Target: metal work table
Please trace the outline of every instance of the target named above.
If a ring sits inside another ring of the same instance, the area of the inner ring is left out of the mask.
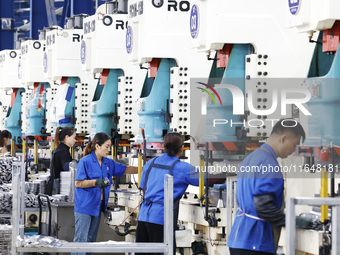
[[[77,252],[108,253],[136,252],[147,253],[157,253],[166,252],[166,250],[171,249],[166,244],[160,243],[132,243],[124,242],[122,243],[118,242],[113,243],[67,243],[59,247],[55,247],[51,248],[47,247],[17,247],[17,252],[47,252],[52,253],[61,252],[65,253],[66,252]]]
[[[340,198],[288,198],[286,206],[286,245],[287,249],[286,254],[295,254],[296,231],[295,210],[295,205],[311,205],[315,206],[326,205],[332,206],[332,254],[340,254]]]
[[[19,180],[23,171],[19,165],[13,168],[13,219],[17,219],[13,222],[12,237],[12,255],[15,255],[20,252],[37,252],[60,253],[80,252],[103,253],[116,253],[129,252],[152,253],[158,253],[173,254],[174,231],[173,216],[173,177],[169,175],[165,175],[164,186],[164,193],[165,197],[164,201],[165,205],[164,212],[164,243],[139,243],[117,242],[74,243],[72,242],[64,244],[58,247],[16,247],[16,241],[18,236],[24,237],[21,230],[24,226],[19,222],[23,215],[23,206],[20,206],[21,197]]]

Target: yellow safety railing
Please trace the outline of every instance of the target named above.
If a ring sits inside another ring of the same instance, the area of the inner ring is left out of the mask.
[[[199,165],[200,169],[199,174],[199,198],[201,202],[204,197],[204,173],[203,168],[204,170],[204,159],[202,158],[200,158],[200,162]]]
[[[326,198],[328,197],[328,173],[325,168],[322,168],[321,171],[321,193],[320,191],[321,197]],[[321,208],[321,222],[325,222],[325,220],[328,220],[328,206],[326,205],[322,205]]]
[[[14,157],[15,149],[15,140],[13,139],[11,139],[11,150],[10,154],[13,158]]]
[[[34,141],[34,165],[38,165],[38,155],[39,157],[38,152],[38,141],[36,138]]]

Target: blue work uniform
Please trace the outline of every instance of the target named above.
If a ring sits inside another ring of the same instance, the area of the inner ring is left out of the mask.
[[[257,215],[254,203],[254,195],[268,194],[272,196],[276,205],[280,208],[282,204],[284,184],[283,176],[274,151],[268,144],[264,144],[259,148],[246,157],[241,164],[238,172],[237,181],[237,199],[239,207],[234,223],[232,227],[228,242],[228,246],[232,248],[258,251],[275,254],[276,253],[273,235],[272,224],[263,220]]]
[[[109,186],[105,188],[105,208],[106,208],[108,201],[112,180],[112,176],[120,177],[124,174],[126,169],[126,165],[116,162],[111,159],[104,157],[102,159],[102,166],[100,167],[99,163],[96,156],[93,151],[92,153],[82,158],[79,162],[77,166],[76,180],[90,180],[103,179],[108,178],[110,182]],[[97,188],[99,187],[95,186],[94,187],[84,188],[75,187],[75,204],[74,211],[80,213],[87,214],[93,216],[99,216],[102,190]]]
[[[144,201],[142,204],[139,214],[138,221],[147,222],[162,225],[164,225],[164,175],[170,173],[166,166],[169,168],[173,165],[172,172],[174,187],[174,199],[175,201],[180,199],[186,190],[189,184],[196,186],[199,186],[199,172],[192,166],[188,163],[179,161],[179,159],[175,156],[169,156],[166,154],[151,160],[144,166],[140,183],[140,187],[143,189],[147,188],[144,197]],[[147,174],[150,164],[154,164],[147,177]]]

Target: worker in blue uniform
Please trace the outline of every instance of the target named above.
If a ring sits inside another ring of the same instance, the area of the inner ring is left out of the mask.
[[[173,132],[165,135],[163,147],[164,147],[166,153],[162,156],[151,159],[144,167],[140,183],[140,188],[144,189],[144,200],[141,206],[138,219],[136,234],[136,242],[163,242],[164,208],[164,175],[169,174],[173,176],[174,190],[174,222],[175,226],[177,223],[180,199],[189,185],[199,186],[199,173],[195,168],[195,167],[185,162],[181,162],[179,159],[183,152],[183,139],[181,134]],[[214,182],[224,182],[225,179],[214,178]]]
[[[305,133],[301,125],[293,119],[282,119],[276,123],[269,138],[266,143],[246,157],[241,164],[237,176],[237,199],[239,207],[229,238],[228,243],[231,255],[276,254],[276,249],[281,229],[285,224],[285,215],[282,209],[284,184],[283,176],[277,158],[285,158],[294,152],[301,139],[305,140]]]
[[[74,242],[96,242],[100,222],[101,212],[105,213],[110,191],[113,176],[120,177],[125,173],[130,174],[134,174],[138,173],[138,168],[118,163],[107,157],[109,155],[111,144],[111,138],[105,133],[97,133],[92,140],[87,145],[84,152],[84,157],[78,162],[75,185],[75,205],[74,209],[75,221],[75,233]],[[77,253],[81,255],[86,253]]]

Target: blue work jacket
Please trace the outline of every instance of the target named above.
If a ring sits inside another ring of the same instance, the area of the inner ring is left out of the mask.
[[[139,214],[138,221],[142,221],[162,225],[164,225],[164,175],[169,174],[169,170],[153,167],[152,168],[148,177],[147,189],[143,199],[154,203],[143,202]],[[179,162],[173,166],[172,172],[174,184],[174,200],[179,199],[185,192],[189,184],[196,186],[199,186],[199,172],[195,168],[188,163],[184,162]],[[165,154],[157,158],[149,161],[144,165],[140,185],[143,190],[145,187],[146,172],[152,160],[155,160],[155,164],[170,166],[179,158]]]
[[[237,177],[237,199],[239,207],[234,223],[232,227],[228,242],[228,246],[232,248],[265,252],[276,254],[271,223],[265,221],[258,216],[253,202],[255,195],[268,194],[272,196],[276,205],[280,208],[282,203],[284,184],[283,176],[274,151],[268,144],[264,144],[259,148],[246,157],[240,165]]]
[[[126,169],[126,165],[118,163],[111,159],[104,157],[102,160],[102,166],[100,167],[99,163],[96,156],[94,152],[82,158],[79,162],[77,166],[76,180],[90,180],[103,179],[108,178],[110,182],[109,186],[105,188],[105,209],[107,205],[111,187],[112,180],[112,176],[120,177],[124,174]],[[84,188],[75,187],[75,204],[74,211],[77,212],[94,216],[99,216],[100,210],[100,206],[102,190],[97,188],[99,187],[95,186],[94,187]]]

